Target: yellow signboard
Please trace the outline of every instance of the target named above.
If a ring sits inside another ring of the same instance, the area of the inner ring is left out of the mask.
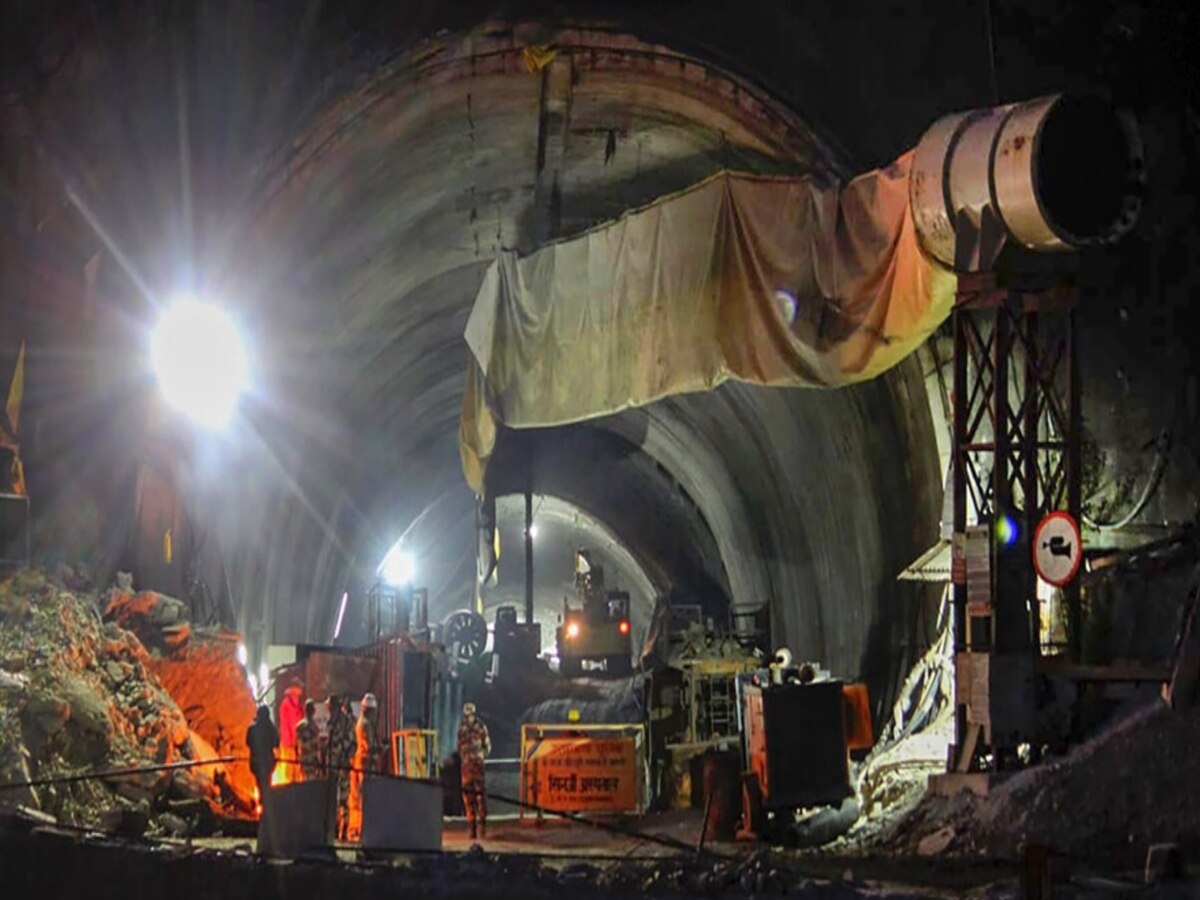
[[[545,737],[529,741],[525,746],[522,761],[525,791],[524,801],[547,810],[563,812],[603,811],[608,812],[638,811],[638,754],[635,737],[630,736],[600,737]]]

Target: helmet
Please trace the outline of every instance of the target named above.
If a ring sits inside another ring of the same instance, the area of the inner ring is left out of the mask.
[[[374,709],[378,706],[376,698],[374,694],[368,692],[363,696],[361,704],[364,709]]]
[[[463,705],[462,713],[464,717],[476,715],[476,706],[473,702],[468,702]]]

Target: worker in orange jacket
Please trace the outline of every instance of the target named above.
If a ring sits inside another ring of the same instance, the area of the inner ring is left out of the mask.
[[[363,698],[359,715],[355,725],[356,748],[350,776],[349,819],[349,841],[361,840],[362,820],[363,785],[366,775],[376,773],[380,748],[376,733],[377,700],[373,694],[367,693]]]

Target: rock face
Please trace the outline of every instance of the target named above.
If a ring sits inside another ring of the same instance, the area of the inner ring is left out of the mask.
[[[181,630],[186,630],[186,612],[183,602],[152,591],[129,593],[118,588],[111,591],[104,612],[105,619],[135,633],[144,646],[150,649],[161,649]]]
[[[21,781],[194,760],[200,753],[184,714],[155,673],[152,658],[137,636],[114,622],[103,623],[95,596],[68,592],[61,582],[33,570],[22,570],[0,582],[0,781]],[[216,808],[222,803],[222,793],[208,769],[189,769],[185,778],[175,778],[170,771],[57,784],[0,793],[0,804],[23,804],[51,814],[64,823],[101,827],[107,822],[129,820],[128,810],[148,817],[151,829],[162,830],[155,819],[173,802],[202,800]]]
[[[245,671],[237,658],[238,634],[214,629],[193,629],[185,619],[183,602],[152,591],[132,592],[132,588],[120,587],[111,590],[105,609],[105,619],[134,631],[149,650],[147,665],[185,714],[186,725],[212,752],[205,755],[249,757],[244,734],[255,716],[256,705],[247,683]],[[245,810],[253,810],[256,785],[247,763],[238,763],[218,769],[228,797]]]
[[[188,640],[151,660],[151,668],[184,712],[189,727],[220,756],[248,757],[249,750],[245,742],[246,731],[256,712],[255,700],[248,687],[244,671],[236,656],[238,636],[234,633],[193,630]],[[227,771],[230,786],[246,800],[251,801],[256,784],[248,764],[231,765]]]

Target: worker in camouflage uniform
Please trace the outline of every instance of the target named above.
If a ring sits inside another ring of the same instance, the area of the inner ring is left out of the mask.
[[[330,697],[329,748],[328,763],[337,791],[337,839],[344,840],[348,837],[349,819],[350,768],[355,750],[354,721],[351,714],[348,698],[344,696]]]
[[[462,718],[457,737],[457,748],[461,761],[461,787],[465,810],[469,825],[471,838],[486,837],[486,819],[487,813],[484,762],[491,751],[490,737],[487,727],[478,718],[475,703],[466,703],[463,708]]]
[[[318,751],[319,745],[319,728],[315,720],[316,704],[311,698],[304,703],[304,717],[296,724],[296,750],[300,768],[300,781],[314,781],[320,778]]]
[[[376,733],[377,700],[372,693],[366,693],[363,698],[360,707],[360,714],[355,724],[355,750],[350,773],[349,820],[348,840],[356,841],[361,838],[363,801],[363,788],[366,775],[377,773],[378,759],[381,748]]]

